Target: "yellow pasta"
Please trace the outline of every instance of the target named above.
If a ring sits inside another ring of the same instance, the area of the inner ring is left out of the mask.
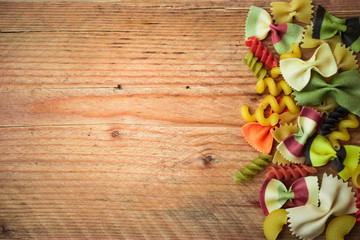
[[[283,209],[279,209],[272,211],[266,218],[263,226],[264,232],[264,234],[267,239],[268,240],[275,240],[279,234],[282,230],[283,225],[287,224],[287,215],[288,213]]]
[[[236,172],[234,175],[234,181],[238,183],[251,180],[253,176],[258,174],[258,172],[264,169],[270,162],[272,158],[272,155],[263,154],[259,154],[257,158],[253,159],[252,162],[248,163],[246,167],[241,170]]]
[[[288,58],[298,58],[300,59],[302,55],[299,45],[300,44],[294,43],[292,43],[291,46],[291,52],[287,53],[284,53],[280,55],[280,60],[282,60]],[[281,74],[280,67],[275,67],[271,69],[270,74],[273,78],[277,77]]]
[[[262,93],[266,90],[266,86],[269,90],[269,93],[274,96],[278,96],[281,92],[284,92],[285,95],[289,95],[292,91],[291,87],[287,84],[285,80],[281,80],[281,81],[276,83],[273,78],[265,77],[267,78],[258,81],[256,87],[258,93]]]
[[[340,131],[335,131],[331,132],[328,136],[328,138],[332,145],[335,150],[339,150],[340,149],[340,145],[338,141],[339,140],[343,141],[347,141],[350,140],[350,135],[347,129],[348,128],[356,128],[359,126],[359,122],[356,116],[355,115],[350,113],[350,114],[346,115],[348,116],[348,119],[342,120],[338,125],[338,130]]]
[[[293,18],[297,19],[300,22],[307,23],[307,24],[311,23],[312,14],[313,12],[312,7],[313,9],[312,1],[310,0],[291,0],[293,1],[289,3],[287,2],[272,2],[271,4],[272,8],[271,8],[274,19],[276,24],[286,23],[290,23],[293,22]]]
[[[299,113],[300,111],[299,107],[297,106],[292,98],[288,96],[284,96],[283,99],[282,97],[279,103],[275,97],[271,95],[267,95],[262,101],[260,105],[263,109],[265,109],[270,105],[272,110],[276,113],[280,113],[284,111],[286,107],[287,107],[290,112],[295,113]]]
[[[249,112],[249,110],[248,106],[245,105],[241,107],[241,114],[243,118],[246,122],[257,122],[263,126],[274,126],[278,123],[279,119],[279,115],[277,113],[273,113],[272,115],[267,118],[264,115],[264,109],[260,107],[256,109],[255,113],[252,116]]]
[[[312,25],[308,25],[308,26],[304,33],[301,47],[304,48],[314,48],[324,43],[328,43],[329,44],[331,49],[334,50],[336,45],[337,44],[341,42],[340,37],[337,35],[328,39],[313,39],[312,36]]]
[[[266,76],[266,70],[263,66],[263,63],[259,62],[257,57],[254,57],[254,54],[250,51],[249,51],[243,60],[243,62],[247,63],[251,70],[254,74],[254,76],[261,80]]]
[[[287,137],[292,134],[294,134],[299,132],[299,129],[297,125],[291,124],[284,124],[277,127],[275,127],[275,128],[271,130],[271,133],[274,138],[275,141],[279,143],[281,142]],[[273,158],[273,163],[280,165],[287,165],[291,164],[291,162],[287,160],[281,155],[279,151],[276,151]]]
[[[355,169],[352,176],[352,181],[354,185],[356,188],[360,188],[360,165],[358,165]],[[360,219],[360,216],[359,217]]]
[[[333,219],[328,225],[326,231],[326,240],[344,240],[344,236],[348,234],[354,226],[356,222],[356,218],[354,216],[346,215],[342,215],[344,216],[339,216]]]
[[[282,124],[291,124],[289,123],[297,125],[297,120],[299,113],[283,112],[285,113],[279,114],[279,122]]]
[[[316,110],[322,114],[324,114],[329,115],[338,105],[337,101],[334,98],[330,96],[327,96],[323,101],[321,105],[311,106],[310,107]]]
[[[345,45],[338,43],[333,51],[334,56],[337,64],[339,68],[346,71],[347,70],[357,69],[358,67],[356,56],[350,49],[345,47]]]

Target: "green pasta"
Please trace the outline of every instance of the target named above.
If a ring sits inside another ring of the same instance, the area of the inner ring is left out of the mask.
[[[264,79],[267,73],[266,69],[263,67],[263,63],[259,62],[258,63],[258,58],[254,56],[254,54],[250,51],[249,51],[243,60],[243,62],[247,63],[251,70],[254,74],[254,76],[260,80]]]
[[[264,154],[259,154],[259,156],[252,161],[253,162],[248,163],[246,167],[239,171],[237,171],[234,175],[234,181],[238,183],[245,181],[251,180],[253,176],[258,174],[258,172],[264,169],[269,164],[272,159],[272,155]]]

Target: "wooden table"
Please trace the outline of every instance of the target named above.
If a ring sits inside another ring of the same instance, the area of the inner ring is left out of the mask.
[[[248,50],[244,45],[244,23],[250,4],[269,9],[270,1],[210,0],[126,1],[120,2],[0,2],[0,110],[0,237],[6,239],[47,239],[51,238],[114,239],[264,239],[262,228],[264,218],[258,205],[258,192],[264,177],[264,172],[246,184],[233,184],[232,174],[258,155],[246,142],[241,133],[242,120],[239,110],[244,103],[254,108],[263,97],[255,93],[256,79],[241,60]],[[316,0],[314,4],[322,4],[331,12],[340,17],[360,16],[360,1]],[[360,144],[359,130],[352,131],[352,144]],[[347,239],[360,239],[360,230],[356,227]],[[294,239],[287,228],[280,234],[280,239]],[[319,171],[334,172],[330,166]]]

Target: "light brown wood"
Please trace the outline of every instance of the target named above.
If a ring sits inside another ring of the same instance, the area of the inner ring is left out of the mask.
[[[250,4],[269,8],[269,1],[138,1],[106,2],[0,2],[0,239],[47,239],[51,238],[104,239],[264,239],[262,228],[264,218],[258,205],[258,193],[264,177],[263,172],[247,184],[234,184],[232,177],[235,172],[258,155],[242,138],[241,127],[244,123],[239,112],[241,105],[256,106],[263,97],[255,93],[256,79],[241,60],[248,50],[244,45],[244,23]],[[360,16],[360,4],[357,0],[345,1],[315,1],[341,17]],[[353,130],[350,143],[360,145],[360,130]],[[360,230],[356,227],[346,239],[360,239]],[[281,234],[279,239],[295,239],[287,228]],[[330,165],[319,169],[319,177],[324,172],[335,173]]]

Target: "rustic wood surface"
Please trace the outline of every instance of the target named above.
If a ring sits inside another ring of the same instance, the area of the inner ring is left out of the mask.
[[[244,123],[239,112],[241,105],[257,106],[262,97],[254,92],[256,80],[241,59],[248,50],[244,45],[244,21],[251,4],[269,9],[269,0],[240,1],[176,0],[170,1],[74,2],[0,2],[0,230],[0,239],[41,239],[58,238],[99,239],[264,239],[262,228],[264,218],[258,205],[258,192],[264,177],[264,172],[246,184],[233,184],[232,174],[258,155],[245,141],[240,130]],[[323,4],[328,10],[341,17],[360,16],[360,1],[316,0],[314,4]],[[278,239],[295,239],[287,227]],[[360,230],[356,227],[346,239],[360,239]],[[360,144],[359,130],[352,131],[352,144]],[[319,177],[323,171],[334,172],[331,166],[320,169]]]

